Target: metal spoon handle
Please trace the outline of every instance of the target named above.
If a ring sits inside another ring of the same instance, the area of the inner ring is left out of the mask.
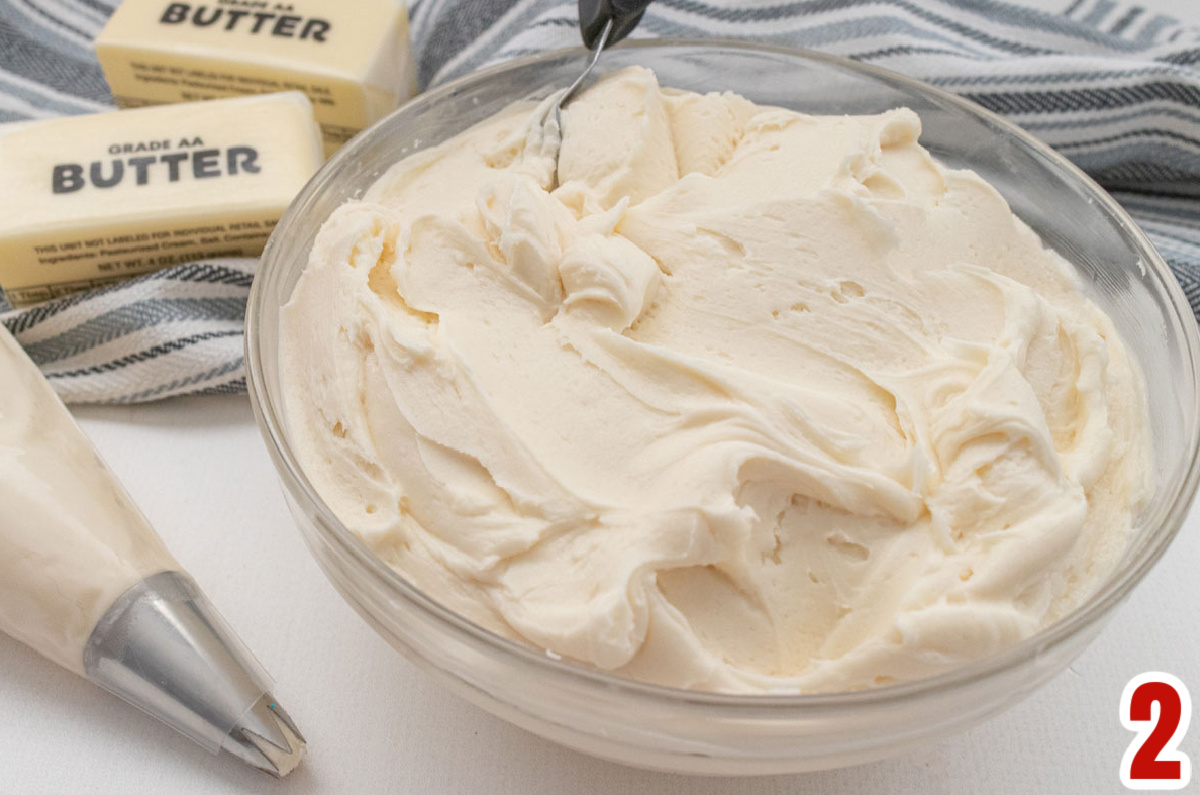
[[[610,44],[611,34],[615,22],[610,18],[605,24],[592,50],[592,57],[585,69],[565,91],[560,96],[555,106],[555,118],[561,132],[561,109],[573,96],[586,79],[595,68],[603,51]]]

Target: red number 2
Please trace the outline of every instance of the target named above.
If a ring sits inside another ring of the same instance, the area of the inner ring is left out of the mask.
[[[1190,695],[1181,681],[1172,675],[1160,672],[1149,672],[1134,677],[1126,686],[1122,696],[1120,717],[1123,725],[1138,735],[1126,750],[1121,767],[1121,780],[1126,787],[1132,789],[1181,789],[1189,783],[1191,775],[1190,759],[1177,748],[1188,727],[1191,715]],[[1156,703],[1159,707],[1155,717],[1153,707]]]

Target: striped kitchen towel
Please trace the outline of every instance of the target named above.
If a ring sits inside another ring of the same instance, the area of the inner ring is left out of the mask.
[[[33,306],[4,315],[4,322],[65,401],[80,403],[145,402],[179,395],[245,392],[243,368],[243,331],[246,300],[253,277],[255,260],[235,259],[192,263],[176,266],[127,282]]]
[[[1024,0],[1026,6],[992,0],[656,0],[634,37],[739,37],[845,55],[916,76],[996,110],[1050,143],[1111,190],[1146,230],[1178,277],[1195,310],[1200,311],[1200,30],[1133,4],[1111,0]],[[136,402],[187,394],[243,391],[241,323],[254,264],[250,261],[215,261],[180,266],[118,285],[0,316],[68,402]],[[0,122],[107,109],[111,101],[90,45],[117,0],[0,0]],[[412,5],[412,36],[422,86],[434,85],[507,58],[578,44],[575,3],[558,0],[422,0]]]

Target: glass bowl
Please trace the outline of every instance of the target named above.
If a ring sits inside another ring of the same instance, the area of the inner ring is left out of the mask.
[[[498,637],[427,598],[377,558],[339,522],[313,489],[292,451],[280,404],[278,317],[305,265],[316,231],[335,207],[361,193],[392,164],[413,152],[435,145],[519,99],[540,98],[574,80],[584,64],[583,50],[560,51],[514,61],[473,74],[422,95],[351,141],[315,176],[284,215],[266,247],[248,306],[246,346],[249,389],[260,426],[292,512],[314,557],[344,598],[393,646],[450,690],[514,724],[581,751],[626,764],[668,771],[709,774],[771,774],[821,769],[871,761],[961,731],[1009,707],[1061,672],[1100,631],[1106,619],[1164,552],[1184,519],[1197,485],[1199,337],[1188,303],[1163,261],[1124,211],[1078,169],[1021,130],[971,103],[895,73],[843,59],[735,41],[629,41],[600,59],[601,75],[635,64],[656,70],[662,85],[696,91],[732,90],[758,103],[823,114],[875,113],[901,105],[915,109],[924,120],[923,144],[947,165],[972,168],[999,189],[1019,216],[1080,271],[1085,290],[1112,318],[1144,371],[1151,414],[1156,489],[1117,568],[1078,610],[1018,645],[943,675],[865,691],[801,696],[712,694],[638,683],[547,656],[538,649]]]

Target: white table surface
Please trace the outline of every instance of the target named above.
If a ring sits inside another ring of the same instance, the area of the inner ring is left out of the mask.
[[[1011,711],[961,736],[901,757],[855,768],[806,775],[739,779],[700,779],[639,771],[589,758],[519,730],[448,694],[400,657],[345,604],[319,572],[291,521],[245,397],[176,400],[143,407],[85,408],[75,414],[182,564],[191,572],[277,681],[276,694],[308,737],[310,756],[292,776],[279,782],[225,757],[214,757],[90,684],[48,663],[26,647],[0,634],[0,795],[252,793],[508,793],[562,795],[573,793],[863,793],[974,793],[978,795],[1029,793],[1122,793],[1117,770],[1132,735],[1118,723],[1118,699],[1128,678],[1146,670],[1165,670],[1181,678],[1200,702],[1200,509],[1193,510],[1175,543],[1088,651],[1066,672]],[[1200,9],[1189,0],[1148,0],[1151,8],[1200,19]],[[1200,772],[1200,719],[1181,744]],[[1023,0],[1049,9],[1055,0]]]

